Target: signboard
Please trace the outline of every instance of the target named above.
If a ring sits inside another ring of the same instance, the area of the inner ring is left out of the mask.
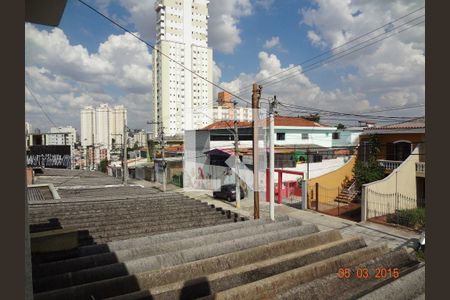
[[[34,167],[62,168],[71,168],[71,146],[65,145],[36,145],[30,147],[29,151],[27,151],[27,166]]]

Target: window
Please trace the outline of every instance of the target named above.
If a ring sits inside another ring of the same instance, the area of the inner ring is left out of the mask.
[[[302,133],[302,139],[304,140],[309,138],[309,134],[307,133]]]
[[[332,133],[332,139],[340,139],[340,133],[339,132],[336,132]]]
[[[276,133],[276,139],[279,140],[285,140],[285,133]]]

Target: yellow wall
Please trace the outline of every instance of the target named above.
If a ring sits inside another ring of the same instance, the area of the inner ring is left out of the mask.
[[[337,197],[340,190],[342,190],[342,186],[346,178],[349,180],[353,179],[353,173],[352,171],[356,161],[356,156],[353,156],[345,165],[338,169],[329,173],[323,175],[319,177],[309,180],[308,185],[309,196],[308,199],[309,203],[311,200],[311,196],[315,194],[315,184],[318,183],[319,185],[319,202],[325,203],[334,203],[335,198]]]

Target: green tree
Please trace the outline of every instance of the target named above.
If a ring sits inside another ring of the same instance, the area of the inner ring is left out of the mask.
[[[337,129],[341,130],[346,128],[344,124],[340,123],[337,125]]]
[[[311,114],[303,116],[301,117],[307,120],[313,121],[315,122],[319,122],[320,120],[320,115],[317,113],[313,113],[315,114]]]
[[[101,172],[106,173],[107,171],[108,160],[106,159],[104,159],[100,161],[100,170]]]
[[[384,170],[382,166],[377,162],[377,157],[380,151],[380,145],[378,140],[376,136],[372,135],[369,140],[368,146],[368,155],[367,160],[364,161],[359,157],[353,169],[354,177],[359,188],[364,184],[376,181],[384,178]],[[367,149],[361,149],[360,147],[360,151],[364,151]]]

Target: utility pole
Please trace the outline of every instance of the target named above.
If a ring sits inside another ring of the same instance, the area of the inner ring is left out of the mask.
[[[275,136],[274,129],[274,110],[278,103],[275,95],[272,103],[270,103],[269,114],[269,139],[270,143],[269,156],[269,187],[270,201],[269,205],[270,209],[270,218],[273,222],[275,220],[274,211],[274,161],[275,157],[274,152],[274,139],[275,141],[274,134]]]
[[[127,138],[128,136],[127,127],[124,123],[123,134],[123,170],[122,175],[123,185],[127,185],[128,170],[127,159]]]
[[[254,176],[253,180],[254,194],[254,219],[259,219],[259,176],[258,172],[259,172],[258,168],[259,150],[258,151],[259,143],[259,133],[258,129],[259,123],[259,104],[261,93],[262,86],[255,83],[252,89],[252,107],[253,113],[252,111],[253,119],[253,144],[252,142],[253,150],[253,172]]]
[[[91,170],[94,170],[95,160],[95,148],[94,137],[94,133],[92,133],[92,148],[91,163]]]
[[[307,169],[305,185],[306,193],[305,192],[306,198],[305,200],[308,201],[308,197],[309,175],[309,161],[310,153],[309,148],[307,148],[307,152],[306,153],[307,157],[306,159],[307,165]]]
[[[235,100],[234,105],[234,136],[235,156],[235,174],[236,194],[236,208],[240,208],[240,202],[241,198],[240,193],[240,187],[239,168],[240,161],[239,157],[238,146],[239,141],[238,136],[238,128],[237,111],[236,106],[237,102]]]
[[[165,151],[165,143],[164,132],[164,128],[162,122],[161,123],[161,129],[160,133],[161,149],[162,159],[163,177],[163,192],[166,192],[166,170]]]

